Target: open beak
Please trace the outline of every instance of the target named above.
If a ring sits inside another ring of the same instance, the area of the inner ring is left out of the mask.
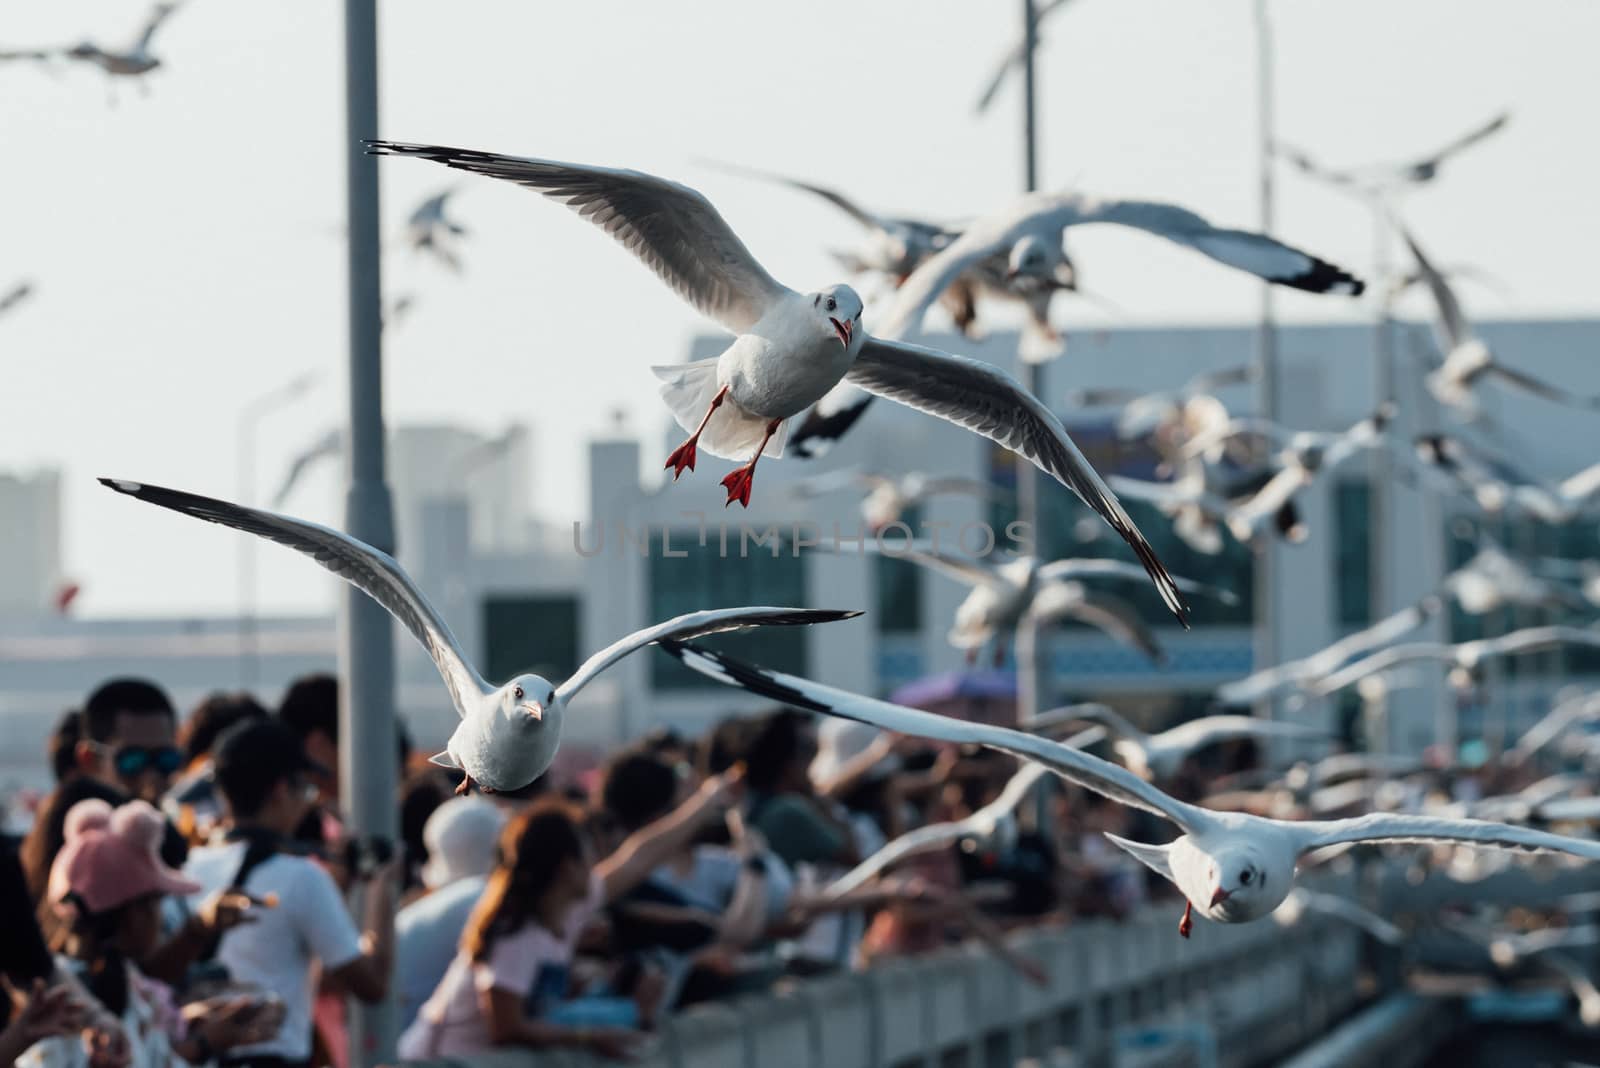
[[[535,721],[542,721],[544,709],[536,703],[528,702],[519,706]]]
[[[830,321],[843,345],[848,348],[853,334],[853,325],[851,320],[841,320],[830,317]]]
[[[1215,907],[1226,901],[1231,896],[1229,892],[1224,890],[1219,887],[1214,892],[1210,901],[1210,907]]]

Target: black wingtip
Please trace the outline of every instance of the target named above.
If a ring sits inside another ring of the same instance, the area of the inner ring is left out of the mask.
[[[123,494],[137,497],[144,489],[143,484],[129,480],[101,477],[96,480],[103,486]]]
[[[1303,273],[1287,279],[1275,279],[1279,284],[1315,293],[1329,293],[1357,297],[1365,292],[1366,286],[1364,281],[1341,268],[1322,260],[1313,258],[1312,267]]]

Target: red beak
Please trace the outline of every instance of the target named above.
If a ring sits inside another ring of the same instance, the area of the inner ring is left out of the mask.
[[[1210,907],[1214,907],[1226,901],[1231,896],[1230,893],[1218,887],[1213,894],[1210,903]]]
[[[847,348],[850,344],[853,332],[853,327],[850,320],[841,321],[835,318],[830,317],[830,322],[833,326],[841,341]]]
[[[1015,269],[1008,268],[1005,273],[1005,281],[1010,282],[1015,280],[1019,276],[1021,272]]]

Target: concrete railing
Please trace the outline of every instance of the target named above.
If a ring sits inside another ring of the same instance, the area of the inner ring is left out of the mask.
[[[1393,995],[1363,1011],[1290,1060],[1284,1062],[1281,1068],[1411,1068],[1422,1061],[1438,1043],[1447,1038],[1459,1018],[1459,1005],[1454,999],[1431,998],[1408,992]]]
[[[1321,1034],[1355,1007],[1362,937],[1348,926],[1311,917],[1286,930],[1270,920],[1231,926],[1199,921],[1187,942],[1176,931],[1179,906],[1168,902],[1124,923],[1086,921],[1061,930],[1019,933],[1014,944],[1048,969],[1050,984],[1036,988],[981,948],[963,946],[920,957],[891,960],[863,972],[794,982],[780,991],[692,1008],[667,1020],[638,1065],[661,1068],[1010,1068],[1029,1057],[1050,1068],[1204,1066],[1243,1068],[1271,1062]],[[509,1050],[470,1060],[475,1068],[576,1068],[597,1063],[577,1053]]]

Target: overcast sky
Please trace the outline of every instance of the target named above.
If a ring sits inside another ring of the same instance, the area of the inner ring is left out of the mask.
[[[158,35],[149,96],[122,82],[114,108],[96,70],[0,65],[0,144],[5,145],[0,286],[32,277],[38,295],[0,321],[0,469],[64,468],[68,563],[87,615],[232,611],[234,535],[116,498],[91,480],[104,473],[234,496],[236,418],[243,403],[306,370],[322,372],[320,389],[262,425],[260,483],[344,411],[342,5],[331,0],[191,0]],[[849,220],[799,195],[706,170],[697,160],[719,156],[836,185],[875,207],[952,218],[996,208],[1020,183],[1017,92],[1009,87],[985,119],[971,112],[982,77],[1015,33],[1015,3],[998,0],[810,0],[806,3],[563,4],[460,0],[447,4],[381,4],[382,135],[656,171],[704,190],[776,276],[801,289],[839,280],[823,249],[850,244]],[[1600,304],[1594,250],[1600,243],[1598,5],[1584,0],[1279,2],[1275,3],[1279,134],[1335,163],[1379,162],[1428,150],[1509,107],[1514,121],[1407,206],[1407,216],[1442,261],[1479,261],[1512,285],[1511,300],[1485,299],[1481,315],[1592,314]],[[385,288],[418,292],[414,314],[387,338],[387,419],[533,426],[539,512],[572,519],[582,509],[586,440],[621,408],[652,443],[664,418],[647,365],[679,359],[700,320],[594,228],[524,189],[464,176],[454,213],[474,231],[460,278],[391,252]],[[1174,200],[1229,225],[1257,219],[1251,0],[1077,0],[1046,25],[1040,72],[1043,183]],[[1142,323],[1244,321],[1258,303],[1254,282],[1140,234],[1095,227],[1074,234],[1074,252],[1090,285]],[[1372,264],[1372,227],[1361,208],[1287,173],[1279,180],[1279,236],[1361,273]],[[0,49],[132,36],[147,8],[134,0],[9,0],[0,16]],[[329,579],[283,550],[261,554],[263,602],[272,612],[331,607]],[[421,161],[383,161],[385,226],[393,234],[414,202],[456,177]],[[1279,305],[1286,319],[1348,320],[1368,314],[1361,304],[1285,293]],[[339,478],[329,469],[298,493],[294,511],[336,523]],[[1067,323],[1114,320],[1058,305]]]

